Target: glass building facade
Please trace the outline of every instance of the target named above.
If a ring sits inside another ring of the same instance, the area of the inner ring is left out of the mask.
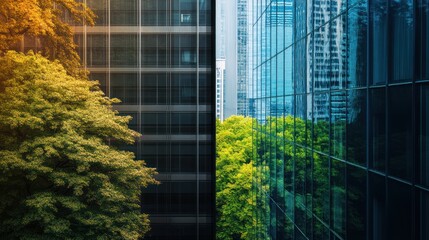
[[[215,107],[214,102],[215,81],[214,42],[213,35],[214,1],[208,0],[83,0],[98,16],[95,27],[75,26],[75,39],[78,45],[78,51],[85,67],[90,71],[90,79],[100,80],[101,88],[108,96],[122,100],[114,107],[123,115],[129,115],[133,117],[129,127],[143,134],[133,146],[119,146],[124,149],[135,153],[137,159],[145,160],[148,167],[156,168],[159,173],[156,177],[161,184],[143,189],[142,198],[142,212],[149,214],[151,230],[144,239],[162,240],[167,239],[212,239],[214,235],[214,132]]]
[[[258,121],[254,126],[254,157],[255,161],[254,193],[257,209],[254,214],[256,220],[253,234],[255,239],[415,239],[424,240],[429,239],[429,11],[429,1],[425,0],[253,0],[252,60],[253,70],[251,113]]]

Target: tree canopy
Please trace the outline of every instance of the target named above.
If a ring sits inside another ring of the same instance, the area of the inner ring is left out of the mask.
[[[240,116],[232,116],[223,122],[217,121],[217,140],[216,153],[217,157],[216,164],[216,186],[217,230],[217,234],[216,238],[221,240],[238,239],[254,239],[252,233],[256,220],[253,213],[256,208],[256,203],[252,194],[252,180],[253,174],[252,149],[252,127],[253,119]]]
[[[73,0],[2,0],[0,7],[0,53],[11,49],[25,35],[31,37],[37,37],[40,41],[42,46],[41,50],[42,54],[52,60],[57,58],[71,75],[77,75],[81,73],[79,56],[75,50],[76,46],[73,40],[73,32],[69,22],[72,21],[89,25],[94,25],[95,14],[83,3]]]
[[[0,236],[7,239],[136,239],[149,230],[147,215],[140,212],[140,188],[157,182],[152,178],[156,170],[145,167],[144,161],[135,161],[133,153],[119,150],[109,144],[112,141],[132,144],[139,135],[127,127],[130,117],[119,116],[110,106],[117,100],[107,98],[99,89],[97,83],[67,75],[65,69],[57,62],[52,62],[38,54],[30,53],[26,55],[10,51],[0,58],[0,224]]]

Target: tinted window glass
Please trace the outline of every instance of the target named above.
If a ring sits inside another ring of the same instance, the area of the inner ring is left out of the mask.
[[[366,117],[367,109],[366,90],[352,90],[348,92],[347,117],[347,157],[349,161],[362,165],[366,165],[366,161],[367,143],[366,136],[367,124]]]
[[[412,86],[399,86],[389,88],[389,92],[388,96],[389,100],[388,134],[389,152],[389,174],[408,180],[411,180],[412,176],[413,160],[413,137],[412,94]]]
[[[370,155],[370,159],[371,167],[377,170],[381,171],[385,171],[386,153],[386,97],[384,88],[380,88],[376,89],[370,89],[370,112],[369,116],[370,132]]]
[[[371,49],[370,51],[371,55],[371,75],[370,83],[374,85],[386,83],[387,77],[387,73],[388,43],[388,29],[387,0],[375,0],[370,2],[371,40],[370,39]]]

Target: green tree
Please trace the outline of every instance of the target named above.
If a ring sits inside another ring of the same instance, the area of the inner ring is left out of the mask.
[[[252,192],[252,164],[251,160],[252,154],[252,119],[239,116],[232,116],[223,122],[217,121],[217,134],[216,187],[217,195],[216,206],[218,210],[217,231],[217,239],[249,239],[253,224],[252,215],[255,204],[251,196]]]
[[[263,218],[268,211],[266,206],[266,202],[258,200],[254,194],[258,191],[255,186],[264,185],[263,175],[259,174],[260,170],[255,172],[255,166],[252,160],[254,154],[253,149],[253,124],[257,123],[251,118],[240,116],[232,116],[223,122],[217,121],[217,141],[216,152],[217,156],[216,165],[216,188],[217,228],[217,239],[225,240],[240,239],[265,239],[266,234],[255,234],[255,229],[265,229]],[[263,212],[256,213],[257,208]]]
[[[134,161],[133,153],[119,150],[109,145],[109,141],[132,143],[140,135],[127,127],[130,117],[119,116],[110,106],[118,100],[106,98],[98,88],[97,83],[69,76],[59,62],[51,62],[40,55],[30,53],[26,55],[8,51],[0,60],[0,226],[0,236],[5,239],[137,239],[150,229],[147,215],[140,212],[140,188],[157,182],[152,178],[156,170],[145,167],[144,161]]]

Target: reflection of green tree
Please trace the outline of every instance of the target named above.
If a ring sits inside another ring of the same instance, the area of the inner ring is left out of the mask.
[[[308,236],[312,235],[316,239],[326,236],[326,228],[321,224],[316,224],[312,214],[327,224],[332,224],[333,229],[342,236],[345,232],[345,212],[346,198],[351,202],[355,202],[362,197],[361,189],[349,186],[346,197],[345,179],[346,170],[343,162],[331,160],[328,156],[317,152],[329,153],[331,148],[336,157],[345,155],[345,121],[341,119],[330,123],[321,119],[312,125],[312,121],[291,116],[268,117],[264,123],[259,123],[247,118],[228,120],[222,124],[220,131],[224,131],[217,138],[225,143],[218,145],[218,153],[223,147],[237,150],[244,146],[249,147],[244,155],[247,160],[240,160],[232,155],[222,156],[230,159],[227,164],[235,165],[224,168],[225,160],[218,160],[217,175],[222,175],[221,181],[227,182],[231,185],[218,184],[219,187],[226,189],[218,200],[218,207],[227,208],[221,204],[229,204],[233,202],[223,201],[229,197],[240,200],[240,193],[252,199],[251,204],[244,202],[235,209],[242,214],[246,211],[252,212],[252,222],[236,226],[238,221],[230,225],[240,231],[229,228],[222,229],[228,222],[233,220],[234,211],[230,210],[231,217],[224,218],[227,213],[221,211],[218,224],[218,239],[270,239],[273,234],[277,234],[277,238],[288,239],[293,236],[294,227],[293,221]],[[253,178],[246,176],[247,183],[252,182],[252,187],[236,177],[249,166],[249,162],[254,166],[252,170],[247,169],[247,173],[252,172]],[[236,131],[243,131],[244,127],[249,129],[246,134],[253,135],[253,142],[249,139],[244,145]],[[364,219],[358,217],[347,222],[354,229],[362,229],[364,225]],[[348,216],[360,216],[359,208],[348,207]],[[229,142],[223,140],[226,133],[234,135]],[[228,237],[223,237],[219,232],[230,231]],[[330,138],[330,132],[338,133]],[[226,130],[227,127],[241,130]],[[229,169],[235,169],[226,173],[222,172]]]

